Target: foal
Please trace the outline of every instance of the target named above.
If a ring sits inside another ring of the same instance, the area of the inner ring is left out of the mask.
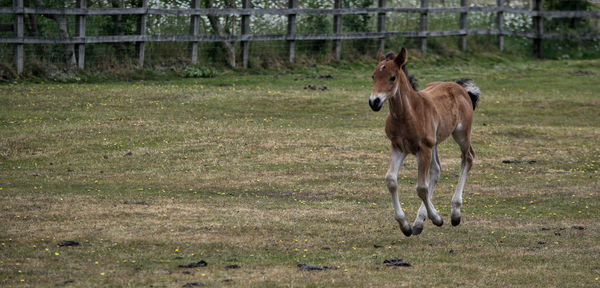
[[[475,155],[470,143],[470,136],[474,110],[479,99],[479,88],[469,79],[462,79],[455,82],[434,82],[427,85],[420,91],[416,91],[416,85],[412,85],[406,73],[407,51],[403,48],[396,57],[391,53],[385,56],[380,49],[377,58],[378,64],[373,74],[374,87],[369,100],[370,107],[375,111],[379,111],[387,99],[390,113],[387,118],[385,132],[391,143],[391,156],[390,165],[385,178],[385,183],[391,194],[395,218],[398,222],[403,233],[407,236],[420,234],[423,228],[424,220],[429,217],[436,226],[443,226],[443,220],[432,204],[431,199],[441,171],[440,163],[436,146],[451,135],[461,149],[461,172],[452,201],[451,221],[453,226],[459,225],[461,218],[462,194],[467,174],[471,167]],[[423,200],[412,228],[406,219],[400,204],[397,191],[397,176],[404,159],[409,153],[416,155],[418,166],[417,194]]]

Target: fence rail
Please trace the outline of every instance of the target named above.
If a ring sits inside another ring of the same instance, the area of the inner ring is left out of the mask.
[[[196,15],[200,16],[207,15],[288,15],[295,14],[318,15],[331,15],[335,14],[344,15],[350,15],[374,13],[455,13],[488,12],[493,13],[502,12],[532,16],[541,16],[547,18],[579,18],[600,17],[600,11],[541,11],[518,9],[506,7],[488,6],[470,6],[468,7],[426,8],[408,8],[394,7],[372,8],[325,8],[321,9],[313,8],[273,8],[269,9],[243,8],[199,8],[195,9],[189,8],[173,8],[169,9],[165,8],[32,8],[26,7],[20,8],[0,7],[0,14],[36,14],[59,15],[141,15],[145,14],[164,15],[187,16]]]
[[[288,8],[276,9],[250,9],[250,0],[242,0],[243,7],[222,9],[212,8],[199,8],[199,0],[191,0],[191,9],[168,9],[148,8],[146,0],[139,0],[141,8],[87,8],[85,0],[77,0],[76,8],[38,8],[24,7],[23,0],[13,0],[13,7],[0,7],[0,14],[13,14],[13,37],[0,37],[0,43],[15,44],[14,56],[17,73],[23,73],[24,61],[23,44],[77,44],[76,54],[79,69],[85,67],[85,44],[103,43],[135,42],[140,66],[144,64],[144,42],[190,42],[191,63],[197,64],[197,42],[240,42],[242,63],[243,67],[247,68],[249,41],[288,41],[289,62],[294,62],[295,41],[310,40],[333,40],[335,44],[336,59],[341,57],[341,40],[354,39],[379,39],[379,48],[385,48],[385,38],[396,36],[421,38],[421,49],[425,52],[427,48],[427,37],[452,36],[460,36],[459,46],[464,51],[467,46],[466,35],[497,35],[498,48],[502,51],[504,47],[504,36],[515,36],[533,39],[534,49],[540,58],[542,54],[542,39],[578,39],[591,40],[600,39],[600,33],[546,33],[543,29],[543,18],[600,18],[600,11],[543,11],[543,0],[534,0],[534,10],[517,9],[504,6],[504,0],[497,0],[497,6],[468,6],[468,0],[461,0],[461,7],[435,8],[428,7],[428,0],[421,0],[420,7],[411,8],[395,7],[385,7],[385,0],[378,0],[378,7],[368,8],[341,8],[341,0],[334,0],[333,8],[322,9],[306,8],[297,8],[297,0],[288,0]],[[46,15],[76,16],[74,36],[65,38],[53,37],[33,37],[24,35],[24,15]],[[90,15],[139,15],[137,35],[99,36],[86,36],[86,18]],[[146,19],[148,15],[190,16],[190,28],[189,35],[146,35]],[[240,35],[227,35],[199,34],[198,25],[198,16],[217,16],[220,15],[241,15]],[[269,35],[256,35],[249,32],[250,15],[282,15],[288,18],[287,34]],[[296,15],[333,15],[333,34],[296,34]],[[365,32],[341,33],[341,15],[377,14],[377,32]],[[421,15],[420,20],[419,31],[386,31],[385,18],[388,13],[413,13]],[[460,13],[459,30],[444,30],[432,31],[427,29],[427,15],[433,13]],[[474,12],[496,13],[496,27],[487,29],[467,29],[467,15]],[[524,15],[533,18],[533,31],[525,32],[508,30],[503,27],[506,13]]]

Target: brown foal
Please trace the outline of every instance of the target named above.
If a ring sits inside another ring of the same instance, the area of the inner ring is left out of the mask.
[[[373,74],[374,87],[368,103],[374,111],[379,111],[387,99],[390,113],[387,118],[385,132],[391,143],[391,156],[390,165],[385,178],[385,183],[391,195],[394,208],[394,215],[403,233],[407,236],[420,234],[423,228],[424,220],[429,217],[436,226],[443,226],[443,220],[431,202],[433,192],[442,170],[438,156],[437,145],[452,135],[462,152],[460,177],[452,201],[451,221],[453,226],[459,225],[461,218],[462,194],[467,174],[472,165],[475,154],[470,142],[473,113],[479,99],[479,88],[469,79],[462,79],[455,82],[435,82],[427,84],[423,90],[417,91],[410,81],[406,73],[407,52],[404,47],[396,57],[391,53],[385,56],[380,49],[377,58],[378,64]],[[401,207],[397,191],[397,179],[398,171],[408,153],[416,155],[418,166],[418,178],[416,190],[422,202],[412,229]]]

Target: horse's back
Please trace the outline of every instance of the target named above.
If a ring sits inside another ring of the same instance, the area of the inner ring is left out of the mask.
[[[438,143],[450,136],[456,129],[465,129],[470,130],[473,117],[473,111],[468,93],[462,86],[454,82],[432,82],[425,86],[421,93],[428,101],[434,107],[433,111],[436,111],[434,117],[437,123],[436,136]]]
[[[425,97],[432,100],[433,105],[441,107],[439,108],[452,109],[458,109],[460,114],[472,112],[470,98],[466,90],[460,85],[454,82],[430,82],[420,92]]]

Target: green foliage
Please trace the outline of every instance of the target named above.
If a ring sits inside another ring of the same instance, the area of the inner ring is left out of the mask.
[[[298,25],[299,30],[305,33],[310,34],[323,34],[331,32],[331,23],[326,15],[310,15],[304,16],[304,21],[301,21]],[[319,0],[308,0],[306,3],[307,8],[315,9],[320,8],[330,8],[330,3],[327,3],[327,1]]]
[[[562,39],[563,40],[544,41],[544,56],[548,58],[594,58],[600,56],[600,41],[596,40]],[[544,33],[571,33],[576,34],[597,33],[597,29],[594,25],[590,18],[555,18],[544,20]],[[590,11],[595,8],[588,0],[571,0],[567,1],[561,0],[545,0],[543,9],[551,11]]]
[[[371,20],[377,18],[372,16],[374,14],[361,14],[357,15],[342,15],[342,25],[344,31],[353,32],[368,32],[372,31],[372,27],[375,21]],[[367,8],[374,4],[374,0],[343,0],[343,8]],[[358,53],[362,54],[367,53],[370,48],[373,41],[365,39],[358,40],[352,40],[350,46],[354,48]]]
[[[213,69],[209,67],[198,67],[188,66],[184,68],[183,73],[186,78],[213,78],[217,76],[217,72]]]
[[[544,21],[544,28],[545,32],[566,32],[589,33],[595,31],[590,18],[554,18],[552,19],[548,19]],[[583,0],[572,0],[568,1],[556,0],[548,0],[544,2],[545,6],[544,9],[551,11],[590,11],[593,7],[590,2]]]
[[[17,76],[15,72],[10,65],[0,62],[0,83],[7,82],[13,80],[17,78]]]
[[[327,34],[332,32],[331,28],[332,24],[329,19],[326,15],[306,15],[305,17],[301,17],[302,20],[298,22],[298,32],[305,34]],[[315,40],[310,42],[312,52],[323,54],[327,54],[327,41],[323,40]],[[309,0],[305,3],[308,8],[330,8],[331,4],[330,2],[322,0]]]
[[[360,14],[358,15],[344,15],[342,18],[342,24],[345,29],[349,31],[356,32],[370,32],[370,24],[373,17],[369,14]],[[365,8],[369,7],[374,4],[373,0],[343,0],[343,8]]]

